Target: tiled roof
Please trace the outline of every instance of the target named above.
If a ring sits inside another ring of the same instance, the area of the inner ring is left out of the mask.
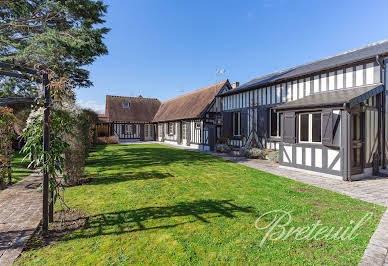
[[[328,57],[292,68],[256,78],[244,84],[233,90],[225,92],[222,95],[234,94],[239,92],[248,90],[253,87],[262,86],[276,82],[278,82],[289,79],[318,72],[356,62],[361,61],[375,57],[377,55],[388,55],[388,39],[383,41],[378,42],[356,49],[352,50],[336,55]]]
[[[167,101],[162,103],[157,113],[154,118],[154,122],[170,121],[184,119],[200,118],[210,105],[216,96],[224,86],[229,84],[228,79],[223,81],[219,82],[192,92]]]
[[[314,107],[331,106],[340,106],[345,103],[350,104],[350,108],[351,107],[385,90],[382,84],[374,84],[376,85],[371,85],[359,87],[329,91],[319,93],[310,95],[300,99],[288,102],[277,107],[274,108],[280,110]]]
[[[132,97],[114,96],[106,95],[106,111],[105,115],[109,120],[111,122],[115,121],[120,122],[151,122],[153,119],[161,103],[158,99],[152,98],[143,98],[142,96],[136,97]],[[130,105],[128,107],[124,107],[124,103],[128,103]]]

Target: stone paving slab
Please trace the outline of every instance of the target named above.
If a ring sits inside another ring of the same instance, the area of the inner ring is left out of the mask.
[[[21,181],[3,191],[0,191],[0,265],[12,265],[13,263],[22,251],[27,241],[37,228],[41,220],[42,210],[42,194],[38,190],[42,182],[42,176],[36,172],[25,178]]]
[[[238,157],[212,152],[204,152],[219,157],[247,166],[256,169],[298,181],[307,184],[329,190],[346,195],[350,197],[388,207],[388,178],[373,177],[351,182],[347,182],[340,179],[333,178],[305,172],[287,168],[280,168],[279,165],[268,160],[263,160],[247,159],[243,157]],[[373,235],[361,261],[360,265],[369,265],[388,266],[388,209],[384,215],[378,227]],[[200,152],[203,151],[196,150],[186,147],[159,142],[160,144],[178,148]]]

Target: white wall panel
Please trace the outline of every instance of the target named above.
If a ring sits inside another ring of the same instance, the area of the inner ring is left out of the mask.
[[[363,84],[363,65],[360,65],[356,67],[356,86],[362,86]]]
[[[293,93],[292,100],[296,100],[297,98],[298,91],[296,90],[298,89],[297,86],[297,81],[293,81],[292,84],[292,89]]]
[[[322,149],[315,149],[315,167],[322,168]]]
[[[311,148],[307,148],[306,146],[305,151],[305,165],[310,166],[311,166]]]
[[[267,100],[267,104],[270,104],[271,102],[271,100],[270,87],[267,87],[266,90]]]
[[[304,96],[304,82],[303,80],[299,80],[298,83],[298,88],[299,92],[298,94],[298,98],[303,98]]]
[[[335,88],[335,72],[329,72],[329,82],[328,86],[329,84],[328,89],[330,90],[334,90]]]
[[[343,87],[343,78],[344,80],[343,70],[338,70],[337,73],[337,89],[343,89],[344,85]]]
[[[284,83],[281,84],[282,94],[282,102],[286,102],[287,100],[287,91],[286,84]]]
[[[271,89],[271,104],[272,104],[276,103],[276,95],[275,86],[272,86]]]
[[[305,79],[305,92],[306,96],[310,95],[310,90],[311,88],[310,83],[310,79],[309,77]]]
[[[373,84],[374,82],[374,64],[372,63],[370,63],[366,65],[366,84]]]
[[[320,90],[320,84],[319,75],[315,76],[314,77],[314,93],[318,93]]]
[[[283,161],[287,163],[291,163],[292,161],[292,146],[284,146],[283,155]],[[290,158],[290,160],[287,159]]]
[[[321,79],[321,90],[322,92],[327,91],[327,74],[325,73],[326,74],[321,74],[320,81]]]
[[[335,170],[340,171],[340,159],[337,160],[335,164],[334,161],[338,155],[339,153],[339,151],[337,150],[333,150],[329,149],[328,152],[328,167],[330,167],[334,162],[334,165],[332,169]]]
[[[291,82],[287,82],[287,90],[286,88],[287,92],[287,102],[291,101],[292,99],[292,87]]]
[[[278,84],[276,87],[276,103],[280,103],[281,101],[281,88],[282,90],[281,84]]]
[[[296,147],[296,164],[302,164],[302,147]]]
[[[346,71],[346,88],[350,88],[353,87],[353,68],[351,67],[352,68],[347,68]]]

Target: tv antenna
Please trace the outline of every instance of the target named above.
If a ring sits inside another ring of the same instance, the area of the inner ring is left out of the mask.
[[[222,75],[226,74],[226,70],[224,69],[216,69],[215,76],[215,81],[217,84],[217,77]]]

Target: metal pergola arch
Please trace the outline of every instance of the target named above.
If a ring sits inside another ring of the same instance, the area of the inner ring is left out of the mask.
[[[47,156],[46,154],[49,149],[49,125],[50,103],[51,96],[50,95],[48,73],[42,73],[42,78],[34,76],[39,74],[38,70],[20,65],[0,62],[0,76],[19,78],[26,79],[32,81],[32,77],[38,83],[42,83],[44,90],[45,101],[44,104],[44,118],[43,141],[43,148],[45,153],[44,158],[44,166],[47,162]],[[49,222],[53,222],[53,202],[49,203],[49,178],[47,170],[43,166],[43,201],[42,224],[42,228],[45,235],[48,231],[48,226]],[[53,195],[50,196],[53,198]]]

